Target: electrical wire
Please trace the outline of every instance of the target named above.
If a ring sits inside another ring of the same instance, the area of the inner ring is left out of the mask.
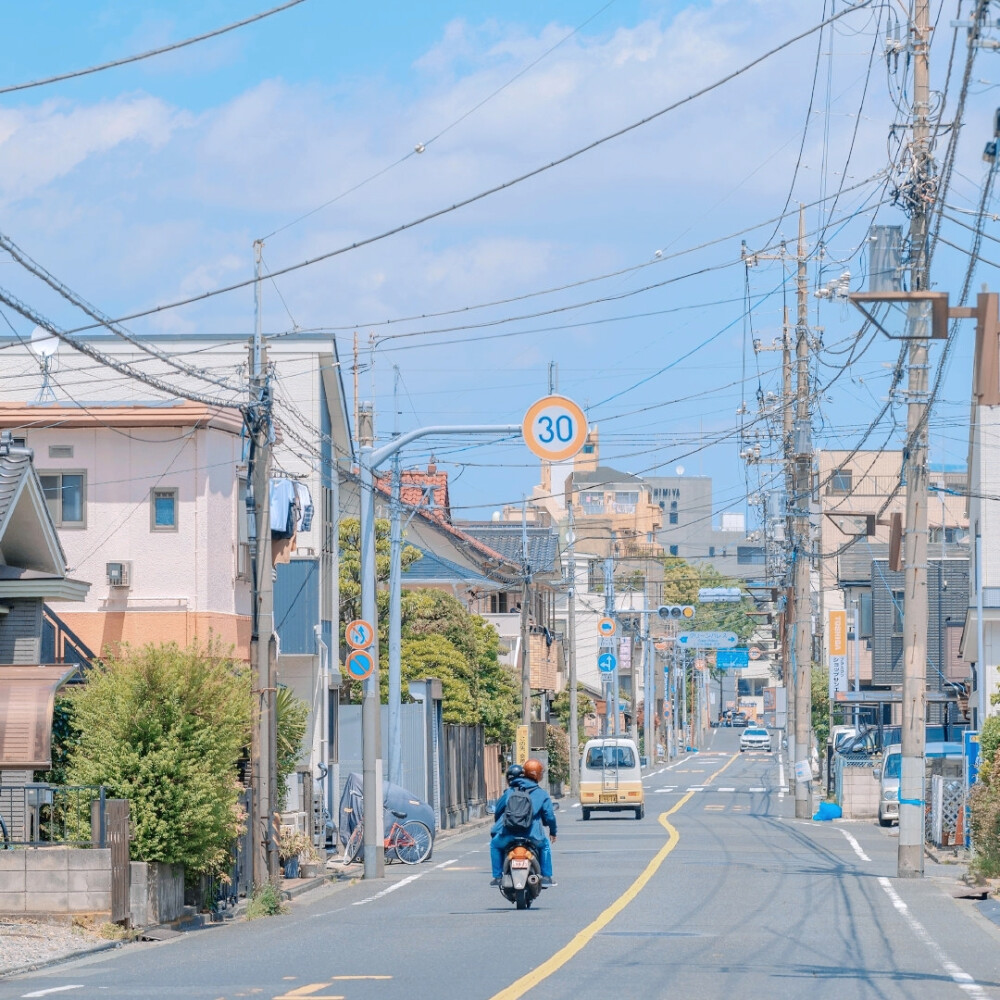
[[[227,33],[284,11],[306,1],[304,0],[288,0],[285,3],[242,20],[208,32],[162,47],[87,68],[73,71],[33,81],[0,87],[0,95],[27,90],[85,76],[137,62],[174,51]]]
[[[277,277],[373,244],[464,208],[565,164],[610,142],[634,131],[684,106],[738,78],[773,56],[848,14],[871,4],[875,0],[862,0],[858,3],[791,37],[718,79],[640,119],[603,136],[556,159],[459,201],[350,244],[272,271],[272,277]],[[251,278],[189,297],[116,318],[114,322],[124,322],[199,302],[253,285],[257,278]],[[67,332],[76,333],[94,327],[81,327]]]

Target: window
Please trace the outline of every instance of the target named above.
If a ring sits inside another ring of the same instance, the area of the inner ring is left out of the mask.
[[[582,452],[585,454],[593,454],[595,451],[595,445],[592,443],[586,443],[583,445]]]
[[[904,590],[896,590],[891,592],[893,607],[893,636],[901,636],[903,633],[903,614],[905,595]]]
[[[709,546],[708,553],[709,558],[715,557],[716,551],[715,546]]]
[[[737,563],[740,565],[764,565],[766,561],[764,548],[761,546],[737,546]]]
[[[85,474],[81,472],[63,472],[61,473],[40,473],[39,476],[47,506],[55,524],[62,527],[85,527]]]
[[[237,483],[237,495],[236,499],[237,509],[236,513],[237,521],[237,557],[236,576],[242,580],[251,580],[252,574],[249,540],[249,528],[246,502],[247,482],[246,478],[238,478]]]
[[[176,531],[178,526],[178,492],[176,488],[152,488],[151,493],[150,526],[151,531]]]
[[[609,745],[603,746],[591,746],[588,751],[585,765],[587,768],[598,769],[609,767],[631,768],[635,767],[635,756],[630,746],[615,746]]]
[[[839,468],[832,471],[830,482],[830,492],[835,493],[850,493],[852,489],[852,470],[844,468]]]
[[[678,556],[679,552],[679,545],[669,545],[669,554],[674,557]]]
[[[614,512],[620,514],[631,514],[635,513],[639,497],[638,491],[616,491],[614,495]]]
[[[584,514],[604,514],[604,494],[601,492],[584,492],[580,494],[580,500],[582,508]]]

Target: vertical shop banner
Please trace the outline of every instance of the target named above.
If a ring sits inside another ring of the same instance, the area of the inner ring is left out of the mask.
[[[846,611],[830,611],[828,617],[828,656],[829,678],[829,695],[832,700],[838,692],[846,692],[848,688],[846,619]]]

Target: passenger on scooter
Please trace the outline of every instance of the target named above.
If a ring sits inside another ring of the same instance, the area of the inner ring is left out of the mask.
[[[500,886],[506,849],[519,840],[529,840],[538,858],[543,888],[556,886],[553,876],[550,842],[542,827],[548,827],[551,838],[551,843],[555,843],[557,826],[552,801],[548,793],[537,784],[542,777],[543,765],[538,759],[530,758],[523,766],[511,765],[507,771],[508,788],[497,802],[494,811],[496,822],[491,831],[491,849],[492,879],[489,885]],[[504,814],[510,794],[513,788],[521,789],[529,795],[533,809],[530,830],[524,834],[512,833],[504,823]]]

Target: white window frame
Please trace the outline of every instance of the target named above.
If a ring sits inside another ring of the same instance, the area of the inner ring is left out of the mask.
[[[44,485],[43,480],[48,477],[59,477],[59,496],[56,502],[59,507],[54,511],[49,498],[44,497],[52,518],[54,524],[58,527],[68,530],[83,529],[87,528],[87,472],[83,469],[48,469],[36,471],[42,484],[44,496]],[[81,480],[81,519],[77,521],[65,521],[62,516],[63,505],[62,500],[62,480],[64,476],[79,476]]]
[[[156,533],[176,533],[179,529],[179,490],[175,487],[152,487],[150,491],[150,531]],[[156,523],[156,500],[167,495],[172,497],[173,503],[174,523],[170,525],[160,525]]]

